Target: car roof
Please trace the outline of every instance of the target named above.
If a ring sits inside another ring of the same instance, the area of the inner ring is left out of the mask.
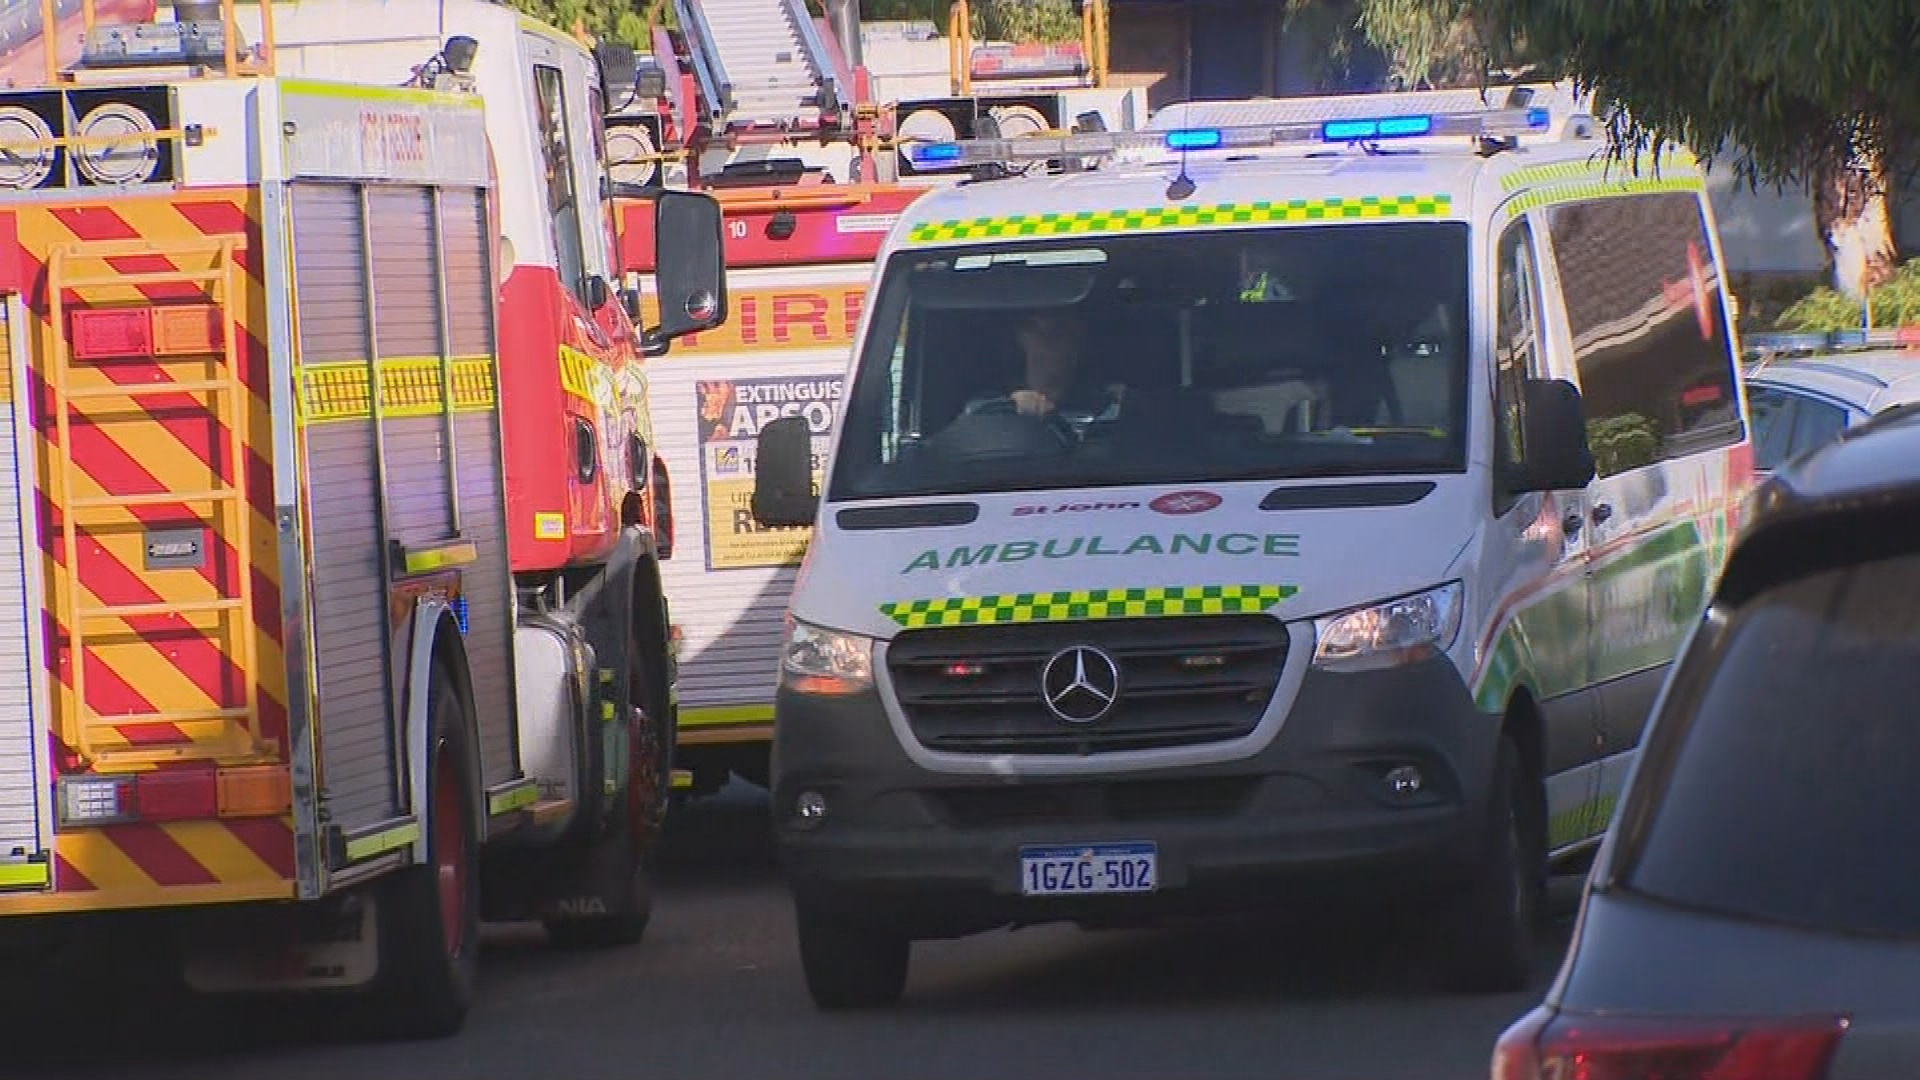
[[[1911,549],[1920,530],[1920,403],[1895,406],[1847,429],[1838,436],[1783,463],[1756,487],[1746,504],[1749,512],[1723,572],[1719,597],[1735,601],[1771,579],[1805,569],[1810,557],[1842,538],[1871,538]]]
[[[1841,400],[1872,414],[1892,406],[1920,400],[1920,352],[1895,349],[1844,353],[1767,362],[1749,371],[1749,383],[1795,388]]]

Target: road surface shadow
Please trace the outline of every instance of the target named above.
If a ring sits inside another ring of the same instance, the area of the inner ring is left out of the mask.
[[[658,852],[659,881],[668,889],[720,885],[763,884],[778,880],[767,793],[737,780],[716,795],[696,800],[675,808]]]
[[[915,967],[940,967],[938,977],[916,979],[909,991],[908,1008],[944,1014],[1014,1011],[1074,1012],[1132,1006],[1203,1009],[1274,1002],[1390,1002],[1448,994],[1429,929],[1407,920],[1253,915],[1189,921],[1150,929],[1077,933],[1050,928],[1014,931],[1008,936],[1044,935],[1059,942],[1055,947],[1031,949],[1031,963],[1007,963],[1005,948],[995,964],[970,964],[967,941],[917,944]],[[1571,920],[1561,916],[1538,937],[1533,995],[1550,979],[1566,949]]]
[[[1067,927],[1048,927],[915,946],[915,975],[896,1021],[914,1023],[995,1014],[1031,1016],[1117,1009],[1229,1009],[1275,1002],[1392,1002],[1433,994],[1437,988],[1416,932],[1334,919],[1305,922],[1252,916],[1139,930],[1081,933]],[[747,1008],[774,1023],[856,1024],[873,1020],[815,1015],[805,997],[791,936],[791,915],[773,856],[764,793],[748,788],[691,804],[679,815],[660,855],[661,907],[646,942],[632,951],[575,953],[550,947],[538,925],[489,926],[478,1007],[465,1035],[447,1044],[422,1044],[400,1056],[460,1057],[501,1042],[501,1025],[522,1016],[531,1027],[507,1039],[544,1040],[540,1016],[574,1016],[608,994],[652,996],[641,984],[658,979],[673,983],[674,1015]],[[15,968],[0,995],[15,1032],[4,1077],[127,1077],[143,1066],[176,1066],[175,1076],[243,1067],[250,1076],[274,1068],[272,1059],[307,1047],[357,1042],[354,1031],[327,1030],[327,1014],[301,1003],[252,1006],[192,998],[157,981],[129,976],[108,956],[63,965],[45,979]],[[1536,998],[1562,953],[1579,881],[1556,883],[1559,926],[1540,945]],[[738,954],[754,961],[748,983],[726,962]]]

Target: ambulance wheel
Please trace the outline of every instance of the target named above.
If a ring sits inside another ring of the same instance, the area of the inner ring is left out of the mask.
[[[477,800],[471,768],[471,730],[454,681],[442,664],[434,664],[428,694],[431,737],[429,741],[430,815],[426,830],[427,862],[397,871],[381,883],[379,899],[379,970],[370,1004],[371,1026],[382,1036],[406,1039],[441,1039],[459,1033],[474,997],[480,948],[480,898],[475,821]]]
[[[911,941],[906,937],[814,911],[802,904],[797,910],[798,942],[806,985],[816,1007],[825,1010],[874,1009],[894,1006],[903,995],[909,971]]]
[[[1446,951],[1446,976],[1453,989],[1465,993],[1507,993],[1525,990],[1530,982],[1535,928],[1539,918],[1539,889],[1535,888],[1533,868],[1541,861],[1530,854],[1538,844],[1520,812],[1525,774],[1517,748],[1510,739],[1501,739],[1476,872],[1450,909],[1441,947]]]

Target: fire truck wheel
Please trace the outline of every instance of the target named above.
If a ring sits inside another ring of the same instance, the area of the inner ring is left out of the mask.
[[[651,864],[659,829],[666,815],[670,792],[670,735],[664,721],[667,696],[654,674],[661,666],[647,660],[661,654],[649,651],[649,644],[664,648],[664,637],[636,631],[629,639],[630,702],[634,722],[625,813],[587,854],[586,880],[599,886],[594,890],[604,903],[604,913],[564,919],[548,919],[545,925],[551,943],[564,948],[608,948],[632,946],[642,939],[650,921],[654,895]]]
[[[394,1038],[420,1039],[443,1038],[460,1032],[474,995],[479,956],[480,896],[474,814],[477,800],[470,769],[470,729],[452,677],[436,663],[429,688],[431,816],[427,831],[428,861],[394,873],[384,883],[380,903],[380,969],[372,1002],[373,1022],[380,1033]]]
[[[631,743],[629,813],[638,824],[642,855],[652,853],[671,807],[673,761],[676,737],[672,697],[667,677],[669,651],[664,612],[659,620],[642,618],[629,639],[629,702],[636,711],[635,736]]]

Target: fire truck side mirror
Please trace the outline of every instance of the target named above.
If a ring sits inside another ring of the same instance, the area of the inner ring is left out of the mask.
[[[724,267],[722,214],[719,202],[709,194],[669,189],[655,192],[656,285],[660,324],[647,330],[644,336],[650,351],[665,352],[664,347],[674,339],[718,327],[727,320],[728,304]]]
[[[807,418],[800,416],[786,416],[768,422],[757,435],[751,512],[758,523],[771,527],[807,526],[815,522],[818,496],[812,481],[812,434]]]
[[[1527,379],[1524,386],[1521,420],[1522,460],[1510,466],[1506,487],[1513,494],[1581,489],[1595,477],[1595,465],[1588,439],[1584,406],[1578,389],[1567,379]]]

